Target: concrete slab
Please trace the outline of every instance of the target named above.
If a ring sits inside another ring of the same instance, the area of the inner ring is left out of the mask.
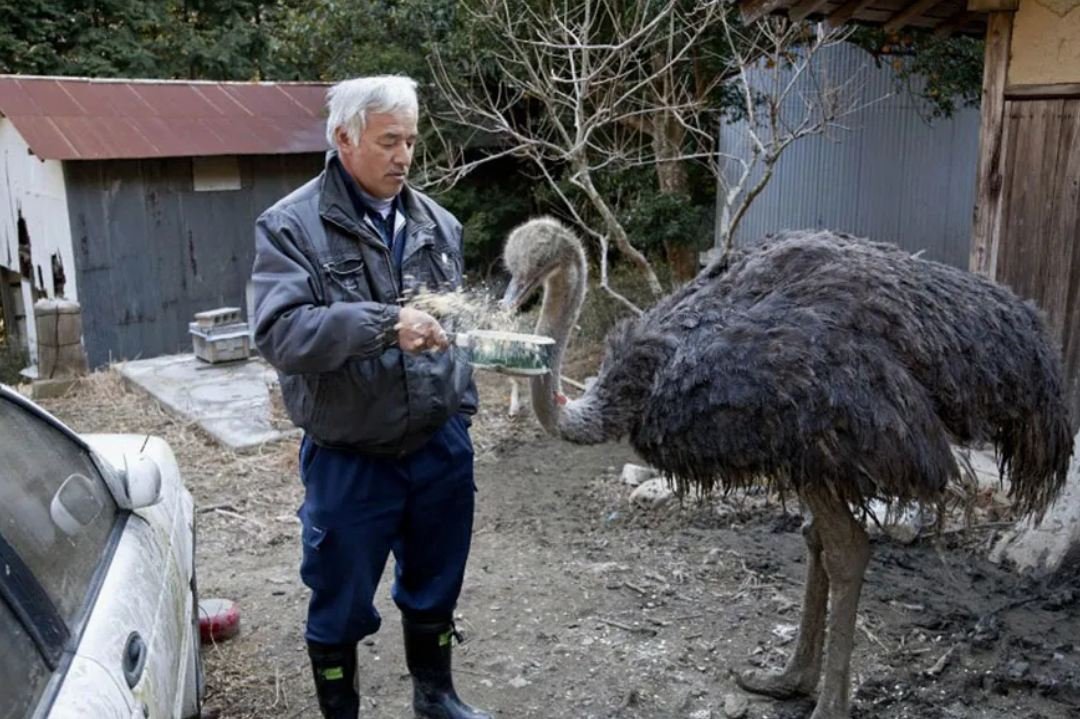
[[[191,353],[124,362],[115,367],[127,381],[149,393],[171,412],[185,420],[195,422],[224,446],[240,451],[285,438],[298,436],[300,431],[294,428],[282,429],[273,427],[269,387],[277,383],[275,371],[262,360],[255,358],[243,362],[215,365],[198,360]]]
[[[77,377],[70,378],[50,379],[42,379],[34,380],[31,385],[30,397],[35,400],[56,398],[64,396],[78,381]]]

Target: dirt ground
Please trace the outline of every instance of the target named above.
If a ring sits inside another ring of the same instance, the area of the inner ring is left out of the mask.
[[[455,653],[458,687],[465,698],[505,719],[721,719],[745,697],[750,719],[795,719],[809,716],[811,704],[754,698],[737,690],[731,672],[751,666],[779,666],[794,643],[805,565],[797,509],[758,493],[645,510],[632,507],[617,473],[634,456],[627,446],[573,447],[542,436],[530,415],[507,421],[507,379],[482,377],[483,409],[474,426],[479,490],[473,552],[457,621],[469,638]],[[854,661],[854,716],[863,719],[998,719],[1080,717],[1080,569],[1050,581],[1023,580],[983,559],[999,525],[980,525],[906,546],[878,537],[863,596]],[[151,400],[124,387],[113,373],[95,375],[70,396],[43,404],[78,430],[152,432],[171,442],[199,509],[198,575],[202,596],[234,598],[242,609],[242,634],[230,641],[206,648],[208,708],[227,718],[318,717],[301,634],[307,593],[298,576],[300,526],[294,515],[301,499],[294,440],[242,456],[224,451],[196,430],[168,416]],[[390,566],[378,596],[385,626],[360,647],[362,716],[390,719],[411,717],[396,610],[389,599]]]

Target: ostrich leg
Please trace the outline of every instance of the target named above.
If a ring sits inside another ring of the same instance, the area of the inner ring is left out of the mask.
[[[805,498],[817,524],[822,546],[822,561],[828,578],[829,596],[828,628],[825,647],[823,684],[811,719],[850,719],[850,662],[854,639],[858,604],[865,571],[870,553],[868,538],[862,527],[855,519],[846,503],[832,495],[824,488],[816,493],[808,493]]]
[[[736,677],[736,682],[743,690],[780,699],[812,694],[820,676],[829,584],[822,557],[822,545],[816,517],[812,517],[802,528],[808,551],[808,562],[802,614],[795,649],[784,669],[777,674],[751,670]]]

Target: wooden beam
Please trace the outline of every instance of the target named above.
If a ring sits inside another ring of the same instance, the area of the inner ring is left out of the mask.
[[[883,26],[884,31],[888,33],[895,33],[902,29],[912,20],[928,11],[937,5],[942,0],[917,0],[895,14]]]
[[[740,16],[745,24],[750,24],[774,12],[779,9],[788,7],[795,0],[743,0],[740,3]]]
[[[976,17],[976,13],[973,13],[964,8],[942,22],[934,28],[933,37],[940,39],[947,38],[954,34],[963,26]]]
[[[1010,85],[1005,88],[1004,95],[1006,99],[1028,100],[1039,99],[1060,99],[1080,97],[1080,83],[1057,83],[1055,84],[1029,85]]]
[[[984,55],[984,73],[981,102],[980,140],[977,168],[975,206],[969,269],[994,279],[997,268],[997,252],[999,247],[1003,189],[1003,170],[1005,158],[1004,118],[1005,108],[1004,90],[1006,83],[1013,19],[1011,12],[989,14]]]
[[[837,27],[846,23],[858,14],[857,13],[869,6],[875,0],[849,0],[827,16],[827,23],[833,27]]]
[[[791,20],[798,22],[805,20],[809,16],[817,12],[827,4],[831,0],[802,0],[790,9],[788,14]]]
[[[1019,6],[1019,0],[967,0],[967,9],[972,12],[982,13],[997,12],[1007,12],[1016,11]]]

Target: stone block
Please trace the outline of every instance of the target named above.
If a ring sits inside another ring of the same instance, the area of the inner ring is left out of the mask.
[[[1080,432],[1074,440],[1074,450],[1064,490],[1055,503],[1048,509],[1044,518],[1037,524],[1031,520],[1022,521],[1008,531],[993,549],[990,556],[991,561],[1011,563],[1020,571],[1030,570],[1038,572],[1054,573],[1067,561],[1080,555]]]
[[[630,496],[630,502],[636,506],[648,509],[660,507],[672,500],[676,494],[666,478],[655,478],[644,482],[633,491]]]
[[[74,377],[86,374],[87,370],[87,359],[81,343],[62,346],[38,345],[38,370],[40,378],[49,379],[56,379],[66,377]]]
[[[37,342],[39,346],[43,345],[50,346],[56,344],[55,338],[57,333],[57,314],[50,312],[48,313],[35,315],[35,325],[37,336]]]
[[[56,315],[56,329],[55,334],[56,344],[60,346],[80,344],[82,340],[82,332],[81,313],[75,312],[64,312]]]
[[[631,463],[627,463],[623,467],[621,472],[620,479],[623,483],[632,487],[636,487],[657,475],[652,468]]]

